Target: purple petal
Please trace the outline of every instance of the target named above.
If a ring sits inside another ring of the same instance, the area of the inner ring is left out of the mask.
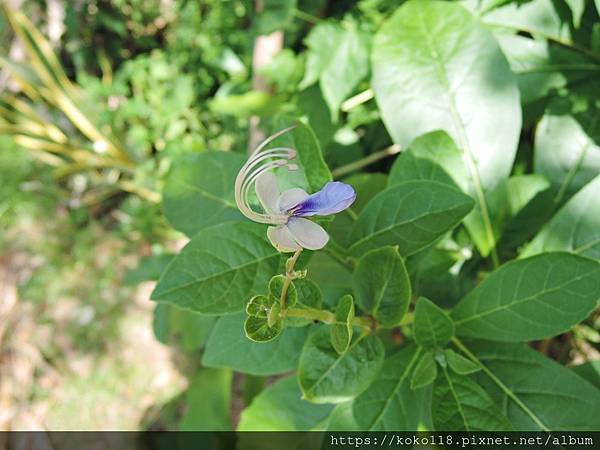
[[[349,207],[354,201],[356,197],[356,193],[350,185],[340,182],[329,182],[319,191],[311,195],[293,207],[288,209],[288,212],[292,212],[293,216],[303,217],[317,215],[323,216],[328,215],[335,214]]]

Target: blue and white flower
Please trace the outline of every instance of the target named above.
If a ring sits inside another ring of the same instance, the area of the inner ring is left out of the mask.
[[[297,170],[297,165],[289,162],[296,157],[296,149],[281,147],[264,150],[267,145],[282,134],[294,128],[289,127],[268,138],[255,150],[238,174],[235,185],[236,204],[241,212],[249,219],[259,223],[269,224],[267,234],[270,241],[281,252],[292,252],[303,248],[314,250],[323,248],[329,240],[329,235],[321,226],[306,218],[313,216],[325,216],[335,214],[349,207],[355,201],[356,193],[350,185],[340,182],[329,182],[319,191],[311,195],[299,188],[294,188],[281,192],[273,169],[284,167],[291,171]],[[264,212],[257,212],[250,206],[249,195],[253,186]]]

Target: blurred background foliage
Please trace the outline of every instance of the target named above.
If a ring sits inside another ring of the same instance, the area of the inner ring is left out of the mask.
[[[215,321],[161,304],[153,313],[147,280],[155,280],[185,238],[168,226],[160,205],[162,187],[173,165],[184,155],[213,150],[246,153],[252,131],[251,118],[259,115],[265,130],[278,114],[301,116],[314,128],[336,178],[366,167],[369,173],[387,173],[397,151],[381,120],[369,83],[371,35],[402,1],[382,0],[262,0],[260,6],[249,0],[3,0],[0,16],[0,379],[0,429],[48,428],[131,429],[146,427],[161,429],[227,429],[269,378],[233,375],[227,369],[199,369],[198,357]],[[489,22],[519,79],[525,123],[515,174],[526,173],[533,165],[534,130],[547,108],[578,112],[578,92],[597,81],[600,68],[600,25],[593,1],[577,0],[550,1],[468,0],[463,3]],[[576,345],[539,344],[564,363],[580,359],[600,348],[599,324],[592,320],[564,339]],[[453,287],[457,299],[469,286],[454,286],[449,268],[467,258],[459,246],[425,262],[420,272],[434,299],[441,284]],[[252,66],[257,37],[284,29],[282,48],[267,65]],[[207,387],[234,383],[232,396],[210,397]],[[365,192],[386,185],[383,174],[366,183]],[[585,162],[597,172],[598,155]],[[231,412],[221,404],[225,399],[232,404]],[[560,193],[562,202],[572,193]],[[504,251],[515,252],[511,242]]]

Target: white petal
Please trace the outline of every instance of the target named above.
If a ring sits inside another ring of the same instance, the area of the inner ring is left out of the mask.
[[[319,225],[305,218],[297,217],[291,217],[288,222],[287,227],[295,240],[299,244],[304,248],[312,250],[317,250],[323,248],[329,240],[329,236],[325,230]]]
[[[300,203],[310,195],[300,188],[293,188],[287,190],[282,193],[278,200],[278,205],[279,211],[284,212]]]
[[[255,188],[258,198],[266,212],[270,214],[280,214],[277,205],[280,194],[277,182],[277,177],[271,172],[267,171],[260,175],[257,179],[255,184]]]
[[[282,252],[294,252],[302,247],[295,241],[287,227],[288,226],[282,225],[275,227],[268,227],[267,234],[268,238],[276,249]]]

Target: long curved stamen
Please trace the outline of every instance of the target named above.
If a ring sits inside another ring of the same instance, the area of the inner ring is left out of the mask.
[[[287,214],[270,214],[260,213],[256,211],[250,206],[249,195],[252,187],[255,186],[258,177],[267,171],[280,167],[286,167],[290,170],[294,170],[298,167],[294,164],[289,164],[288,161],[295,158],[296,154],[295,149],[283,147],[272,148],[261,152],[268,144],[278,137],[296,127],[295,125],[278,132],[268,138],[256,148],[248,160],[241,169],[236,178],[235,185],[235,197],[238,208],[247,218],[256,222],[271,224],[283,224],[287,222],[288,218]]]
[[[295,150],[287,148],[275,148],[264,152],[259,156],[257,155],[247,161],[242,168],[238,176],[242,175],[242,178],[247,178],[250,172],[252,172],[253,168],[263,161],[267,159],[276,159],[280,158],[285,159],[293,159],[295,156]]]
[[[246,206],[251,209],[250,207],[249,194],[255,186],[256,181],[260,176],[266,172],[276,168],[283,167],[287,164],[287,160],[281,159],[269,163],[263,166],[258,170],[252,174],[251,178],[245,183],[242,189],[242,198]],[[263,215],[267,216],[272,219],[272,223],[283,223],[287,222],[288,217],[284,214],[268,213]]]
[[[250,156],[250,160],[252,157],[258,153],[270,143],[280,136],[292,130],[297,127],[297,125],[293,125],[291,126],[279,131],[265,139],[253,152]]]

